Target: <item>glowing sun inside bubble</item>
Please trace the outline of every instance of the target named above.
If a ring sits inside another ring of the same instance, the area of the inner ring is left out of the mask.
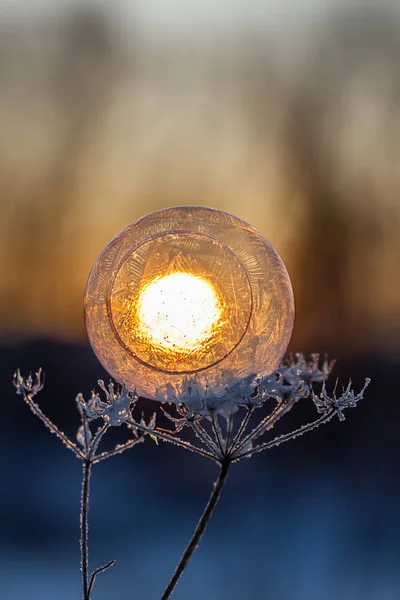
[[[213,337],[221,324],[222,309],[220,300],[214,286],[204,278],[184,272],[177,272],[168,275],[156,278],[142,290],[139,296],[137,306],[138,327],[141,335],[147,338],[149,342],[170,351],[181,353],[191,353]]]
[[[85,297],[85,322],[90,342],[103,366],[117,381],[141,396],[167,401],[187,392],[193,384],[212,390],[223,390],[237,381],[255,373],[268,374],[277,369],[285,352],[292,332],[294,316],[293,292],[286,268],[273,246],[260,232],[234,215],[206,207],[190,205],[163,209],[145,216],[130,224],[112,239],[96,260],[89,277]]]

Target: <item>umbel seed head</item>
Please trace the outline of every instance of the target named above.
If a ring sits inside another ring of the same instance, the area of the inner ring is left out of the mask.
[[[195,206],[180,206],[154,212],[129,225],[113,238],[98,257],[89,276],[85,298],[85,321],[90,343],[103,366],[116,380],[139,395],[164,401],[181,394],[194,384],[215,391],[222,390],[253,373],[270,373],[278,367],[290,340],[294,319],[293,291],[286,268],[272,244],[256,230],[237,217],[218,210]]]

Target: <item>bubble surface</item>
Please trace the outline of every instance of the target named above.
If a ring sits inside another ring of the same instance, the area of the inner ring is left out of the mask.
[[[289,342],[293,327],[294,307],[292,288],[285,266],[274,248],[259,232],[237,217],[215,209],[193,206],[180,206],[152,213],[127,226],[106,247],[95,262],[89,277],[85,298],[85,321],[90,342],[103,367],[119,382],[140,395],[161,400],[165,400],[183,392],[194,383],[211,388],[223,388],[252,373],[267,374],[277,368]]]

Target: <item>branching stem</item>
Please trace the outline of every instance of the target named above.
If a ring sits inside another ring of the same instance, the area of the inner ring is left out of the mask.
[[[244,432],[254,411],[254,407],[249,407],[245,416],[241,423],[239,428],[233,440],[232,444],[229,449],[230,453],[234,453],[232,452],[237,449],[237,447],[241,440],[242,435]]]
[[[213,490],[203,513],[197,525],[193,535],[176,568],[174,573],[161,598],[161,600],[168,600],[189,562],[191,557],[197,546],[203,534],[212,515],[216,505],[219,500],[224,485],[226,481],[231,459],[225,459],[220,463],[221,469],[218,478],[215,483]]]
[[[252,455],[267,449],[280,445],[280,444],[296,438],[310,431],[331,420],[335,414],[335,410],[330,410],[315,421],[286,434],[281,435],[275,438],[270,441],[257,446],[246,452],[235,454],[232,462],[235,462],[243,458],[252,456]]]
[[[24,393],[23,396],[25,401],[28,405],[33,413],[44,423],[46,427],[60,439],[65,445],[67,447],[74,452],[75,456],[82,460],[84,459],[84,455],[82,451],[62,432],[58,428],[43,412],[39,407],[37,403],[35,403],[31,394]]]
[[[88,592],[88,596],[90,599],[91,595],[92,589],[97,575],[101,572],[102,572],[106,570],[115,564],[116,560],[111,560],[106,564],[101,567],[97,568],[92,574],[90,580]]]
[[[199,448],[193,445],[189,442],[182,440],[164,432],[159,429],[155,429],[147,427],[141,424],[136,422],[132,419],[128,419],[127,423],[145,433],[149,434],[149,435],[170,443],[179,446],[206,457],[215,460],[215,456],[210,452]]]
[[[250,433],[236,446],[235,450],[235,454],[239,453],[246,445],[249,441],[253,441],[262,435],[267,431],[273,428],[277,421],[288,412],[289,412],[295,403],[295,399],[289,399],[285,404],[281,404],[275,407],[275,408],[268,416],[264,418],[258,426]]]

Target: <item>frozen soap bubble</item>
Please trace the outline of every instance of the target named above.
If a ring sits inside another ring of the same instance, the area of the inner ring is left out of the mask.
[[[90,343],[103,366],[116,380],[138,395],[163,400],[186,393],[190,385],[220,391],[253,373],[268,374],[277,368],[286,350],[293,329],[294,307],[292,288],[286,268],[273,246],[257,231],[239,218],[218,210],[195,206],[180,206],[154,212],[127,226],[106,247],[95,262],[89,277],[85,298],[85,320]]]

